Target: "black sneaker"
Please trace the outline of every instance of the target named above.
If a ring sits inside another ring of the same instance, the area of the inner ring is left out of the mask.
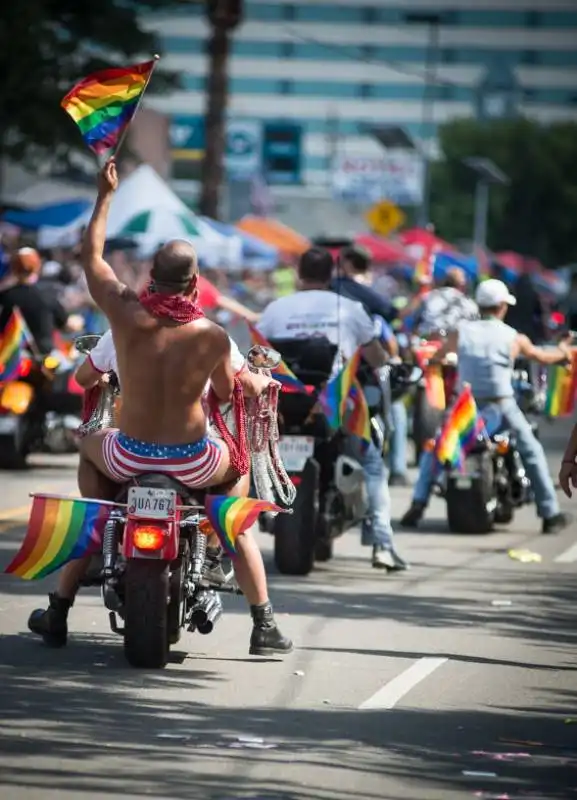
[[[542,534],[554,534],[559,533],[570,525],[573,521],[572,515],[563,513],[559,513],[551,517],[543,520],[542,527]]]
[[[373,568],[381,569],[385,569],[389,572],[394,572],[405,571],[409,569],[409,564],[396,552],[394,548],[390,549],[385,549],[378,546],[373,546],[372,564]]]
[[[69,599],[60,598],[55,592],[49,595],[49,606],[46,610],[40,609],[33,611],[28,620],[28,626],[30,631],[42,637],[46,645],[50,647],[57,648],[64,647],[67,642],[67,619],[69,610],[73,603]]]
[[[404,474],[396,474],[392,473],[389,478],[388,483],[390,487],[409,487],[410,483],[409,478]]]
[[[410,528],[416,528],[422,519],[426,508],[426,504],[419,502],[413,502],[408,510],[400,520],[399,523],[401,527]]]
[[[254,622],[250,642],[249,654],[260,656],[286,655],[292,652],[294,643],[287,637],[283,636],[275,621],[272,607],[270,603],[257,606],[251,606],[251,614]]]

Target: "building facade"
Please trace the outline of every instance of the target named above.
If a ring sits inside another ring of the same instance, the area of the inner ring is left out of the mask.
[[[246,0],[245,22],[235,33],[231,60],[229,158],[231,177],[241,178],[256,169],[276,193],[324,196],[331,193],[331,174],[336,160],[345,154],[361,158],[380,158],[384,148],[366,131],[369,126],[397,125],[414,141],[434,151],[437,126],[452,118],[480,114],[498,116],[515,110],[544,122],[577,119],[577,0],[353,0]],[[207,25],[199,5],[182,3],[182,11],[147,17],[147,25],[162,38],[166,67],[182,72],[182,88],[170,95],[147,98],[149,106],[170,117],[174,180],[184,189],[196,175],[204,144],[202,119],[205,103]]]

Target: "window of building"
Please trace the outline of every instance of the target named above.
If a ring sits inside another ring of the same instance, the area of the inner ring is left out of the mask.
[[[351,82],[331,82],[319,80],[303,80],[301,79],[292,81],[293,87],[293,94],[303,96],[315,96],[321,98],[353,98],[359,96],[359,84]]]
[[[372,96],[375,98],[393,100],[421,100],[424,92],[424,86],[422,83],[408,84],[401,84],[377,84],[373,85],[373,89]]]
[[[363,10],[363,22],[366,24],[374,24],[379,21],[378,16],[377,9],[373,6],[366,6]]]
[[[354,45],[325,45],[314,42],[294,42],[294,58],[305,59],[329,61],[346,61],[363,58],[363,47]]]
[[[440,54],[440,58],[441,62],[448,64],[456,63],[456,51],[451,48],[443,48]]]
[[[304,4],[295,5],[295,19],[301,21],[336,23],[362,23],[364,20],[364,12],[362,8],[358,7],[351,7],[335,5],[319,5],[312,2]]]
[[[577,27],[577,10],[573,11],[549,11],[545,10],[540,13],[541,23],[541,27],[546,28]]]
[[[233,39],[232,46],[232,51],[234,55],[243,56],[254,58],[259,58],[282,57],[282,42],[252,41]]]
[[[264,4],[245,3],[245,14],[247,20],[264,21],[281,21],[285,18],[284,13],[285,5],[281,3],[262,3]]]
[[[283,16],[284,20],[293,21],[296,19],[296,8],[294,4],[285,4],[283,7]]]
[[[283,58],[293,58],[294,54],[294,42],[281,42],[281,54]]]
[[[230,90],[232,93],[245,94],[275,94],[279,93],[279,83],[282,84],[284,82],[273,78],[241,77],[236,77],[232,76],[230,80]]]
[[[163,49],[168,54],[180,54],[184,53],[197,54],[201,54],[205,52],[205,39],[186,37],[167,36],[162,38]]]
[[[521,54],[521,63],[527,65],[535,65],[539,64],[539,55],[538,51],[532,50],[524,50]]]
[[[577,47],[576,49],[563,51],[561,50],[546,50],[540,51],[540,66],[557,67],[577,66]]]
[[[536,28],[541,27],[541,16],[540,12],[532,10],[526,11],[526,19],[525,23],[526,27],[531,28]]]
[[[202,92],[206,90],[206,77],[187,74],[183,74],[181,77],[182,86],[185,91]]]
[[[278,82],[278,93],[284,95],[290,95],[294,93],[294,89],[293,82],[289,80],[282,80]]]
[[[375,47],[375,57],[380,60],[387,61],[397,61],[424,62],[426,59],[427,48],[425,47],[398,45],[393,45],[389,46],[379,46]]]
[[[502,10],[466,10],[453,12],[457,14],[458,20],[457,24],[464,27],[516,27],[523,28],[526,24],[526,12],[522,11]]]
[[[357,90],[358,96],[365,99],[370,98],[374,96],[372,91],[375,87],[367,83],[357,84]]]

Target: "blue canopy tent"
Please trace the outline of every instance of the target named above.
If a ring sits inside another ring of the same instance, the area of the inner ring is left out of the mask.
[[[466,274],[469,281],[476,282],[478,277],[479,267],[477,259],[473,256],[466,256],[459,254],[440,252],[435,255],[433,273],[434,281],[442,280],[446,275],[449,269],[457,267],[463,270]]]
[[[276,248],[246,233],[232,225],[228,225],[211,219],[207,217],[200,217],[204,222],[209,225],[220,234],[226,236],[240,238],[242,246],[242,265],[248,269],[263,271],[274,269],[277,265],[279,260],[279,253]]]
[[[62,227],[69,224],[81,216],[93,203],[87,200],[79,199],[65,202],[41,206],[31,209],[6,211],[2,216],[3,221],[28,230],[34,230],[46,226]]]

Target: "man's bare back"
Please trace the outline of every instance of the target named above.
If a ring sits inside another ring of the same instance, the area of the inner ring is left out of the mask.
[[[119,428],[125,434],[139,440],[161,444],[186,444],[202,438],[206,432],[206,421],[201,399],[206,384],[216,370],[214,381],[217,392],[225,401],[232,388],[232,370],[227,364],[230,360],[230,342],[224,330],[205,318],[180,326],[152,317],[135,299],[126,299],[126,315],[112,320],[112,331],[117,354],[122,390],[122,399]]]

